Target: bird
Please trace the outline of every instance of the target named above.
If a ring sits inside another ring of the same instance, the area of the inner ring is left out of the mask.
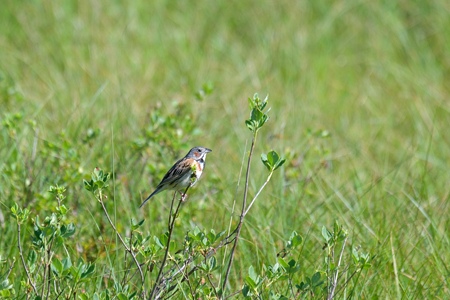
[[[156,188],[142,203],[139,207],[140,208],[155,195],[165,190],[174,190],[180,192],[182,195],[182,201],[184,201],[186,195],[184,193],[187,188],[193,186],[201,176],[205,167],[205,163],[206,155],[212,151],[211,149],[203,147],[194,147],[188,152],[186,156],[180,159],[170,168]]]

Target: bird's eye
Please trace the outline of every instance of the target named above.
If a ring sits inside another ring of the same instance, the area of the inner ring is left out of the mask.
[[[197,149],[197,152],[201,152],[201,150],[199,149]]]

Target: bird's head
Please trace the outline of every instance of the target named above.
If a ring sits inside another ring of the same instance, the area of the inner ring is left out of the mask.
[[[207,153],[211,152],[213,150],[203,147],[195,147],[191,149],[187,155],[188,158],[192,158],[196,160],[206,159],[205,158]]]

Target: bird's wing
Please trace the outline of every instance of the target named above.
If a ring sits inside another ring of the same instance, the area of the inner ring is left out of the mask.
[[[178,160],[165,175],[161,181],[156,188],[154,192],[147,197],[140,206],[141,207],[151,198],[155,195],[171,186],[179,179],[184,177],[188,173],[192,171],[192,165],[194,162],[194,160],[190,158],[183,158]]]
[[[167,184],[170,185],[174,183],[174,182],[183,177],[188,173],[192,171],[192,163],[193,165],[194,161],[195,160],[188,158],[189,159],[183,158],[179,160],[178,160],[165,175],[161,182],[160,183],[157,187],[157,189]]]

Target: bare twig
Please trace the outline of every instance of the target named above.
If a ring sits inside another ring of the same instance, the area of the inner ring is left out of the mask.
[[[99,193],[99,201],[106,216],[111,226],[115,232],[117,236],[125,248],[126,251],[132,256],[133,260],[139,271],[139,272],[141,279],[143,285],[144,283],[144,276],[140,264],[137,260],[136,256],[131,247],[128,247],[128,246],[118,231],[111,219],[108,213],[103,201],[103,197],[101,191]]]
[[[178,204],[173,215],[172,215],[174,203],[177,194],[176,190],[172,199],[170,211],[168,221],[168,236],[166,248],[161,266],[158,272],[157,279],[156,277],[155,283],[150,294],[149,299],[154,299],[155,295],[160,289],[160,284],[161,278],[166,261],[168,256],[171,239],[174,227],[174,224],[179,212],[179,210],[186,194],[191,185],[190,183],[187,187],[178,203]]]
[[[50,294],[51,282],[51,262],[53,255],[53,253],[51,253],[51,246],[48,251],[48,255],[47,270],[47,277],[48,275],[47,284],[47,292],[46,299],[49,299]],[[45,284],[44,285],[45,287]]]
[[[357,268],[357,270],[350,274],[346,280],[340,287],[339,289],[335,291],[335,296],[337,296],[340,292],[344,291],[342,290],[348,286],[348,284],[354,276],[356,273],[360,274],[359,270]],[[347,272],[349,269],[348,265],[343,271],[343,272]],[[350,294],[351,296],[351,293]]]
[[[33,282],[25,261],[23,254],[23,250],[21,244],[21,228],[19,220],[17,223],[18,237],[18,243],[19,253],[21,260],[22,264],[24,268],[29,282],[32,287],[35,294],[38,295],[38,293],[35,285]]]
[[[241,183],[243,169],[245,164],[246,151],[248,144],[248,140],[246,140],[244,151],[241,162],[240,167],[237,184],[236,187],[233,198],[233,203],[232,208],[230,214],[230,218],[227,231],[228,231],[228,235],[226,239],[225,240],[227,239],[236,232],[237,228],[238,227],[234,228],[233,232],[230,233],[232,226],[233,220],[233,216],[235,212],[236,206],[237,198],[239,187]],[[227,257],[227,248],[225,248],[224,253],[222,260],[222,264],[225,265],[225,261]],[[220,282],[222,279],[222,273],[219,279]]]
[[[9,268],[4,277],[4,278],[8,278],[13,268],[14,268],[15,261],[14,259],[12,263],[11,263]]]
[[[242,292],[241,288],[240,290],[238,290],[232,293],[223,299],[229,299],[241,293]]]
[[[346,237],[345,240],[343,242],[337,265],[336,266],[336,270],[333,276],[331,283],[331,287],[330,292],[328,295],[327,300],[330,300],[334,298],[335,292],[337,285],[338,278],[339,272],[339,268],[341,264],[344,251],[347,239]]]
[[[207,274],[207,276],[206,277],[209,283],[213,290],[214,294],[218,299],[219,297],[219,293],[218,295],[217,289],[213,282],[212,283],[211,274]]]
[[[191,273],[192,272],[187,272],[186,268],[185,267],[185,272],[181,273],[183,274],[183,281],[186,281],[189,288],[189,291],[191,295],[192,299],[195,299],[195,293],[194,291],[199,287],[197,286],[201,283],[197,283],[197,285],[194,289],[192,286],[189,277]]]
[[[271,171],[268,176],[266,180],[259,190],[258,191],[250,203],[245,211],[244,216],[247,214],[251,207],[254,203],[259,195],[268,183],[272,177],[273,171]]]
[[[47,248],[45,252],[46,254],[45,260],[46,260],[44,268],[44,275],[42,281],[43,281],[42,290],[42,298],[45,291],[45,283],[47,283],[47,292],[46,299],[48,299],[49,298],[51,282],[51,262],[54,254],[52,250],[55,238],[55,234],[54,232],[51,238],[50,244],[45,243],[46,248]]]
[[[166,286],[184,271],[200,254],[197,251],[194,256],[193,254],[184,261],[182,266],[178,265],[175,266],[163,274],[159,285],[162,287],[158,289],[161,291],[156,295],[155,299],[159,299],[161,297],[163,288]],[[236,227],[233,232],[225,238],[215,247],[209,250],[204,256],[205,259],[207,259],[214,255],[219,249],[233,242],[235,238],[234,235],[236,231]],[[193,272],[197,270],[197,265],[195,265],[189,273],[190,276]],[[175,267],[177,270],[174,272]]]
[[[127,277],[129,273],[130,270],[129,269],[127,261],[128,259],[128,253],[126,250],[124,258],[124,269],[126,270],[123,275],[122,283],[123,287],[127,282]],[[130,249],[134,246],[132,244],[133,236],[133,231],[131,231],[129,241],[129,247]],[[135,271],[132,276],[130,278],[134,277],[135,273]]]
[[[242,226],[244,220],[247,203],[248,191],[249,180],[250,172],[251,160],[255,145],[257,135],[256,131],[253,136],[253,137],[249,154],[247,164],[246,177],[245,182],[244,195],[240,217],[239,222],[236,228],[236,234],[233,245],[231,250],[230,257],[225,275],[222,285],[222,296],[223,296],[228,280],[232,265],[237,244],[239,239]]]

